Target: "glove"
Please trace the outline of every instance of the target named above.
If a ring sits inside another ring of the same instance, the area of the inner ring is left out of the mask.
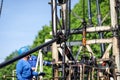
[[[48,61],[44,61],[43,64],[44,65],[48,66],[52,65],[52,63]]]
[[[40,76],[45,76],[45,73],[44,72],[40,72],[39,75]]]

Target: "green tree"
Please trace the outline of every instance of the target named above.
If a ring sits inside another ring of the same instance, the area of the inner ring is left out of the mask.
[[[17,69],[15,68],[16,62],[13,63],[9,65],[4,67],[5,68],[0,69],[0,80],[5,80],[3,77],[7,76],[6,77],[6,80],[10,80],[12,79],[11,75],[12,77],[13,70]],[[18,55],[17,51],[12,52],[9,56],[8,55],[5,59],[5,61],[7,61],[17,56],[18,56]]]

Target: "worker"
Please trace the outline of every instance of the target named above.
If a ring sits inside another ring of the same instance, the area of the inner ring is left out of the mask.
[[[39,73],[34,71],[33,69],[32,71],[32,68],[28,61],[28,60],[30,57],[30,55],[28,55],[19,60],[16,66],[16,72],[17,80],[32,80],[32,77],[35,76],[43,76],[46,74],[43,72]],[[19,55],[24,54],[30,50],[31,49],[27,46],[25,46],[21,48],[18,50],[18,53]]]
[[[37,60],[37,56],[33,55],[30,55],[30,57],[28,61],[33,69],[36,67]],[[48,66],[52,65],[52,62],[48,61],[43,61],[43,65]]]
[[[33,71],[34,70],[35,71],[37,59],[37,57],[33,55],[30,55],[29,59],[28,60],[28,61],[31,66]]]

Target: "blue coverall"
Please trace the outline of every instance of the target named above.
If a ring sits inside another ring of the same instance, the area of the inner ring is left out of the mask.
[[[30,63],[31,67],[36,67],[37,57],[33,55],[32,55],[28,61]],[[47,61],[43,61],[43,65],[49,66],[52,65],[52,62]]]
[[[37,57],[32,55],[29,59],[28,61],[31,66],[32,67],[36,67]]]
[[[20,60],[19,60],[16,66],[16,70],[17,80],[31,80],[33,76],[38,76],[38,73],[33,71],[30,64],[29,65],[28,61],[22,59]]]

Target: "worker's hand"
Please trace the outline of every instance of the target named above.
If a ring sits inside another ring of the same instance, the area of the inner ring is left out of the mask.
[[[45,73],[44,72],[40,72],[39,75],[40,76],[45,76]]]
[[[32,67],[32,70],[35,71],[35,67]]]

